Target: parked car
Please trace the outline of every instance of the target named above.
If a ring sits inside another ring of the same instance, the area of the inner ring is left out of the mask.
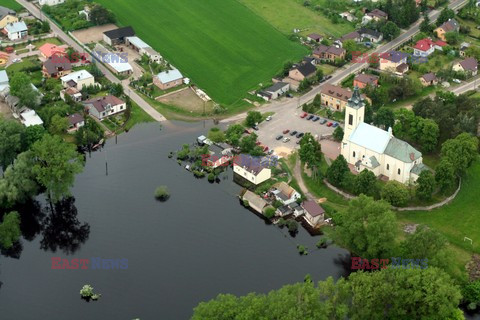
[[[296,132],[295,130],[290,133],[291,136],[295,136],[297,134],[297,130]]]
[[[288,98],[293,98],[293,95],[289,93],[287,93],[286,96]]]
[[[12,60],[13,63],[17,63],[23,61],[19,58],[16,58]]]
[[[256,125],[255,124],[252,128],[257,131],[259,130],[258,126]]]
[[[273,117],[269,116],[266,118],[266,121],[270,121],[272,118]]]
[[[296,137],[299,138],[303,137],[304,135],[305,134],[301,132],[297,134]]]
[[[289,137],[285,137],[283,140],[284,144],[285,143],[290,141],[290,138]]]
[[[462,82],[458,79],[453,79],[452,81],[458,84],[459,84]]]
[[[267,152],[269,149],[269,147],[267,146],[263,146],[263,152]]]
[[[272,155],[274,152],[273,148],[272,150],[271,148],[267,153],[268,155]]]
[[[278,135],[276,138],[276,140],[281,140],[283,137],[283,135]]]
[[[310,120],[315,117],[314,116],[314,115],[309,115],[306,119],[306,120]]]
[[[318,121],[320,118],[321,117],[316,116],[311,120],[314,122]]]
[[[326,77],[324,77],[318,82],[322,83],[327,80]]]
[[[309,113],[303,112],[300,116],[300,118],[305,118],[308,114]]]
[[[326,78],[327,80],[332,78],[332,76],[331,75],[327,75]]]
[[[330,127],[334,124],[332,122],[328,122],[327,125],[327,127]]]
[[[339,125],[339,123],[335,122],[334,122],[332,126],[334,128],[338,127]]]
[[[322,118],[321,118],[319,123],[322,125],[326,123],[328,121],[326,119]]]
[[[286,134],[290,132],[290,131],[291,130],[287,129],[283,131],[283,134]]]

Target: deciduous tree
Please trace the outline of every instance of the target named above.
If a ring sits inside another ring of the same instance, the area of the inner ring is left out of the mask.
[[[6,120],[0,117],[0,164],[4,170],[11,164],[17,155],[21,152],[23,148],[22,141],[22,136],[25,130],[23,125],[13,120]]]
[[[442,157],[450,162],[454,167],[455,173],[460,175],[465,173],[465,172],[475,159],[478,154],[478,144],[479,142],[477,137],[475,137],[468,133],[462,133],[455,138],[445,141],[442,147]]]
[[[438,186],[442,192],[444,192],[448,190],[454,185],[455,181],[455,170],[453,165],[446,159],[442,159],[435,169],[435,179]]]
[[[6,249],[11,248],[16,241],[18,241],[21,235],[20,226],[20,217],[18,213],[14,211],[7,214],[3,216],[3,221],[0,225],[0,246]]]
[[[330,167],[327,170],[327,171],[326,175],[329,182],[336,186],[341,186],[344,180],[345,180],[345,175],[349,173],[349,168],[346,159],[342,156],[344,155],[339,155],[332,163]]]
[[[391,205],[399,207],[404,206],[407,202],[409,198],[409,193],[405,185],[397,181],[388,181],[381,191],[381,198],[385,200],[391,204]]]

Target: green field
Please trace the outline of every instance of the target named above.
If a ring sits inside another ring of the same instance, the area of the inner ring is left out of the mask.
[[[115,0],[99,0],[99,2],[114,12],[120,24],[133,26],[138,36],[157,50],[186,76],[190,78],[217,102],[232,107],[244,105],[243,99],[248,91],[257,88],[259,83],[269,81],[273,75],[279,72],[286,61],[301,59],[307,52],[306,48],[288,40],[285,35],[280,32],[235,0],[147,0],[137,1]]]
[[[3,6],[13,10],[17,11],[23,8],[21,5],[14,0],[0,0],[0,6]]]

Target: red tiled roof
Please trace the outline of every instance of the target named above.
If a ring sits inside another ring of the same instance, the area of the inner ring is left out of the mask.
[[[427,51],[431,49],[434,46],[434,42],[429,38],[425,38],[418,41],[417,42],[414,47],[415,49],[423,51]]]
[[[49,43],[46,43],[40,47],[39,50],[40,52],[48,58],[52,56],[53,54],[58,53],[63,54],[65,53],[65,49],[61,47],[59,47],[53,44]]]

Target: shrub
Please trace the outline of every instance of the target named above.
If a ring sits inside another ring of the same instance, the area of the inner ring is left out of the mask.
[[[308,252],[306,247],[302,245],[297,245],[297,248],[300,255],[308,255]]]
[[[394,181],[389,181],[383,188],[381,192],[381,198],[385,200],[394,206],[404,206],[407,202],[409,198],[409,193],[406,186],[400,182]]]
[[[317,248],[326,248],[327,246],[328,239],[327,238],[323,238],[319,240],[316,245]]]
[[[270,207],[265,210],[264,216],[269,219],[273,218],[275,215],[275,208]]]
[[[155,198],[158,200],[163,201],[167,200],[170,196],[168,189],[166,186],[159,186],[155,191]]]
[[[289,232],[292,233],[296,233],[298,230],[298,223],[294,220],[288,220],[286,224]]]
[[[211,173],[209,173],[208,177],[208,181],[210,182],[214,182],[215,180],[215,175],[212,171]]]

